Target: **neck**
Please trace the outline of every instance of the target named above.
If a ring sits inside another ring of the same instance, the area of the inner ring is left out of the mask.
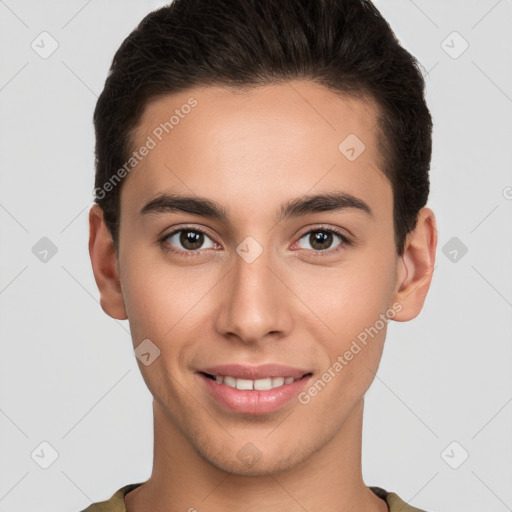
[[[125,500],[127,512],[148,512],[152,510],[181,511],[194,511],[223,512],[228,509],[249,511],[288,512],[304,511],[315,512],[347,512],[355,510],[371,512],[388,512],[386,503],[375,495],[363,482],[361,468],[362,419],[364,403],[362,399],[350,412],[341,428],[331,440],[312,455],[290,470],[261,476],[250,476],[227,473],[201,457],[155,400],[153,404],[154,412],[154,461],[152,475],[144,484],[127,494]]]

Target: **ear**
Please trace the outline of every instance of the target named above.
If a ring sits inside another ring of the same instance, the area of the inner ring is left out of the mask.
[[[117,257],[111,235],[104,221],[103,210],[96,204],[92,206],[89,215],[89,251],[94,275],[96,283],[100,292],[100,305],[105,313],[115,319],[122,320],[127,319],[126,311],[119,276],[119,269]]]
[[[407,321],[416,317],[421,311],[432,279],[435,261],[435,255],[437,244],[437,238],[436,219],[431,209],[425,207],[420,210],[415,228],[407,236],[403,254],[400,258],[397,270],[397,288],[394,295],[394,302],[401,304],[402,309],[392,318],[397,321]]]

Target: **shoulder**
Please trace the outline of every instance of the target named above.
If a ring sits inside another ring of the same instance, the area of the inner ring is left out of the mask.
[[[133,484],[129,484],[119,489],[112,495],[110,499],[104,501],[93,503],[81,512],[126,512],[124,498],[127,493],[139,486],[143,483],[135,483]],[[379,487],[373,486],[369,488],[378,496],[386,500],[390,512],[428,512],[424,510],[416,508],[408,504],[399,497],[396,493],[387,491]]]
[[[101,502],[93,503],[85,509],[79,512],[126,512],[124,497],[126,494],[137,487],[143,483],[135,483],[126,485],[119,489],[112,495],[110,499]]]
[[[428,512],[424,510],[416,508],[410,505],[401,499],[396,493],[387,491],[379,487],[373,486],[369,488],[378,496],[386,500],[388,507],[390,512]]]

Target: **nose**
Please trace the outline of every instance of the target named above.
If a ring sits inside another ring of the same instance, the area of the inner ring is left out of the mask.
[[[216,318],[216,329],[223,336],[237,339],[246,344],[260,343],[270,339],[275,340],[287,336],[291,330],[293,316],[291,312],[293,294],[286,285],[286,280],[281,274],[272,260],[270,251],[264,251],[253,261],[246,259],[235,252],[231,269],[223,281],[222,292],[218,305],[218,310]]]

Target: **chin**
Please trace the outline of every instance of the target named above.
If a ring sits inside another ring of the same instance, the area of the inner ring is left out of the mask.
[[[300,449],[293,450],[291,453],[286,454],[284,458],[282,453],[277,453],[279,448],[276,449],[276,453],[268,452],[261,452],[254,447],[249,441],[242,449],[229,453],[224,449],[219,453],[216,454],[200,452],[201,457],[212,465],[223,471],[233,475],[253,477],[275,475],[291,470],[298,466],[306,457]]]
[[[295,464],[291,463],[289,460],[271,461],[264,462],[260,461],[251,466],[249,466],[242,462],[231,459],[228,460],[224,459],[210,459],[209,462],[221,470],[233,475],[241,476],[254,477],[276,475],[294,468]]]

